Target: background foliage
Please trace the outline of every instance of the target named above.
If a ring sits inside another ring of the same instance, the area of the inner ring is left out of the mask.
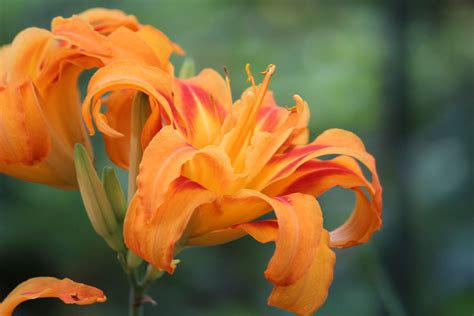
[[[198,68],[211,67],[221,70],[224,65],[230,70],[235,98],[246,87],[244,65],[249,61],[255,71],[265,69],[266,64],[275,63],[278,67],[272,85],[280,104],[292,104],[291,95],[298,93],[309,102],[312,111],[311,130],[313,137],[328,127],[351,129],[363,138],[369,150],[376,155],[384,192],[384,227],[368,245],[338,252],[335,277],[329,298],[319,315],[472,315],[474,310],[473,193],[474,7],[470,1],[282,1],[191,1],[142,1],[0,0],[0,44],[9,43],[21,29],[30,26],[49,27],[49,20],[57,15],[68,16],[96,6],[118,8],[137,16],[141,22],[157,26],[185,48],[196,61]],[[24,303],[16,315],[125,315],[128,284],[112,252],[93,231],[87,220],[78,192],[58,190],[0,176],[0,297],[4,297],[16,284],[31,276],[46,275],[65,276],[103,288],[109,298],[109,303],[82,308],[63,305],[52,300]],[[248,238],[229,245],[188,251],[181,256],[182,262],[172,278],[166,277],[153,287],[152,296],[159,302],[157,307],[146,306],[147,315],[288,315],[284,312],[264,305],[271,286],[264,280],[262,273],[273,250],[271,246],[260,246]],[[351,193],[333,189],[322,200],[327,225],[334,228],[350,211]],[[100,136],[94,138],[98,166],[110,164],[103,152]],[[178,67],[183,60],[176,57]]]

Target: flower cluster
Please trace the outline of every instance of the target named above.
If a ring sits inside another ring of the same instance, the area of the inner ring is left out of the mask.
[[[325,302],[333,277],[335,254],[331,248],[348,248],[366,242],[381,227],[382,191],[374,160],[358,137],[352,133],[341,129],[328,129],[312,141],[308,140],[309,105],[298,95],[294,95],[295,106],[279,107],[268,87],[277,67],[270,65],[263,73],[263,81],[258,85],[247,64],[249,86],[236,101],[232,99],[230,79],[211,69],[205,69],[195,76],[177,78],[169,58],[173,53],[184,54],[182,49],[156,28],[140,24],[134,17],[115,10],[93,9],[69,18],[54,18],[51,31],[34,28],[27,29],[18,35],[11,45],[1,48],[0,56],[0,172],[31,181],[66,188],[79,187],[94,227],[118,253],[124,248],[142,258],[158,271],[173,273],[176,267],[175,256],[186,248],[224,244],[248,235],[260,243],[275,242],[275,250],[264,273],[266,279],[274,285],[267,304],[302,315],[310,315]],[[122,217],[116,213],[117,199],[97,181],[80,176],[93,167],[75,170],[74,145],[82,143],[82,161],[92,158],[92,154],[86,130],[92,135],[95,131],[94,125],[103,135],[107,152],[112,162],[130,172],[129,204]],[[330,232],[324,227],[323,214],[317,198],[335,186],[353,190],[356,202],[352,214],[343,225]],[[6,300],[0,306],[8,310],[21,301],[31,298],[57,296],[63,299],[64,291],[41,290],[41,294],[29,296],[21,289],[14,291],[15,305]],[[81,70],[98,67],[89,82],[81,113],[77,81]],[[71,301],[85,303],[104,300],[103,295],[92,291],[92,298]],[[103,190],[104,203],[96,203],[99,215],[95,214],[94,199],[87,194],[88,190],[97,198]],[[57,279],[42,279],[40,284],[51,283],[57,284]],[[67,289],[74,285],[63,280]],[[119,227],[120,233],[115,235],[115,227]]]

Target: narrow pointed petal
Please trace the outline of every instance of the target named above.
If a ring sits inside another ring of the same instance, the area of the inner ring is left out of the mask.
[[[336,257],[334,253],[329,247],[329,236],[328,232],[324,230],[318,246],[314,249],[315,253],[314,258],[307,273],[295,283],[287,286],[276,286],[273,290],[268,300],[268,304],[273,306],[293,312],[301,316],[310,316],[324,304],[328,295],[328,290],[333,280],[333,272]]]
[[[15,308],[24,301],[37,299],[40,298],[57,298],[68,304],[87,305],[106,301],[106,297],[102,291],[94,287],[86,285],[81,283],[77,283],[69,279],[59,279],[51,277],[38,277],[27,280],[16,287],[5,299],[0,305],[0,314],[3,316],[11,316]]]
[[[124,227],[124,235],[127,246],[135,253],[159,269],[167,271],[169,273],[173,273],[175,266],[172,262],[175,251],[175,246],[183,236],[189,221],[195,211],[200,205],[211,202],[216,198],[215,194],[203,188],[202,186],[183,177],[175,179],[169,186],[169,190],[166,192],[165,201],[161,206],[154,211],[151,217],[142,208],[137,195],[133,199],[126,216]]]

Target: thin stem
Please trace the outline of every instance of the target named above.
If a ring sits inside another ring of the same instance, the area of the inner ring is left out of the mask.
[[[141,92],[137,92],[134,98],[132,106],[131,128],[130,145],[129,168],[128,195],[128,201],[130,202],[136,191],[137,187],[136,178],[138,174],[139,168],[143,153],[141,143],[141,136],[144,125],[150,113],[149,101],[147,95]]]
[[[136,269],[129,274],[130,283],[129,312],[129,316],[143,316],[143,298],[145,289],[138,280],[137,275]]]

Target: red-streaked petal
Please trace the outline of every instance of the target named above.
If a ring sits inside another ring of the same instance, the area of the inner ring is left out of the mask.
[[[94,287],[86,285],[81,283],[77,283],[69,279],[59,279],[51,277],[38,277],[27,280],[16,287],[5,299],[0,305],[0,314],[3,316],[11,316],[15,308],[24,301],[42,298],[58,298],[67,304],[87,305],[106,301],[106,297],[102,291]]]
[[[199,148],[216,143],[222,137],[221,133],[222,125],[229,110],[231,105],[231,98],[228,94],[227,86],[223,78],[216,71],[209,69],[204,69],[198,76],[188,79],[179,79],[175,81],[175,92],[174,105],[177,117],[175,119],[177,123],[177,127],[186,135],[189,142],[194,146]]]
[[[183,237],[188,223],[196,208],[203,204],[211,202],[216,198],[215,194],[203,188],[202,186],[183,177],[179,177],[169,185],[169,189],[166,193],[163,204],[153,212],[152,217],[148,216],[141,206],[137,195],[133,200],[127,212],[124,227],[124,236],[127,246],[138,255],[159,269],[165,270],[172,274],[175,268],[172,262],[175,248],[175,244]]]
[[[328,247],[329,239],[328,232],[324,230],[317,247],[311,250],[315,252],[314,258],[309,269],[306,274],[295,283],[287,286],[276,286],[273,290],[268,300],[268,304],[283,309],[293,312],[301,316],[307,316],[311,315],[323,305],[328,295],[328,290],[333,280],[333,273],[336,256],[332,250]]]
[[[331,246],[341,248],[349,247],[367,242],[375,231],[379,230],[382,223],[381,217],[382,207],[381,198],[382,190],[377,176],[373,157],[366,153],[362,142],[354,135],[344,131],[335,130],[333,141],[346,147],[329,147],[319,143],[328,143],[327,135],[323,134],[322,138],[318,138],[312,145],[302,147],[290,152],[288,156],[294,155],[295,160],[287,160],[287,167],[283,167],[275,179],[285,173],[285,177],[273,182],[264,189],[263,193],[273,196],[298,192],[319,196],[332,187],[339,186],[354,190],[356,197],[356,204],[350,218],[342,226],[331,232]],[[372,182],[367,181],[357,161],[349,156],[353,156],[366,165],[372,174]],[[344,154],[348,156],[339,156],[334,159],[325,161],[315,160],[311,158],[329,153]],[[362,187],[367,190],[368,197],[361,191]]]

